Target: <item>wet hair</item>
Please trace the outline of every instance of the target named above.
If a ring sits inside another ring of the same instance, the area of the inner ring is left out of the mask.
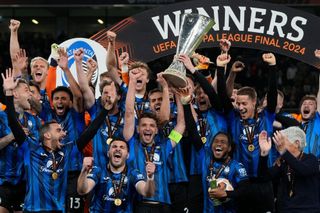
[[[50,125],[55,123],[59,123],[55,120],[50,120],[52,121],[49,121],[45,123],[40,127],[39,132],[39,139],[40,141],[44,141],[44,134],[50,130]]]
[[[147,76],[149,80],[151,75],[151,70],[147,64],[143,62],[139,61],[137,61],[132,63],[129,65],[129,72],[134,69],[137,68],[142,68],[146,69],[147,73]]]
[[[102,95],[103,90],[105,86],[109,86],[114,82],[115,87],[116,89],[117,95],[121,95],[121,89],[119,85],[115,82],[112,80],[104,80],[100,82],[99,86],[99,90]]]
[[[130,149],[130,148],[128,144],[124,139],[125,138],[119,137],[112,137],[112,141],[111,139],[108,149],[109,152],[112,143],[116,141],[121,141],[125,143],[128,151],[129,153]]]
[[[51,93],[51,100],[53,100],[55,93],[60,92],[64,92],[68,94],[70,98],[71,101],[73,101],[73,95],[71,91],[68,87],[63,86],[59,86],[55,88]]]
[[[299,106],[301,107],[304,101],[309,100],[315,101],[317,107],[317,99],[315,95],[306,95],[304,96],[303,96],[300,102]]]
[[[245,87],[240,88],[237,92],[238,97],[240,95],[248,95],[251,99],[256,100],[257,100],[257,94],[254,88],[245,86]]]

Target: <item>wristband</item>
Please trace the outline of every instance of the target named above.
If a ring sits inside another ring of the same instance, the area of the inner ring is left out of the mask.
[[[179,143],[182,137],[182,136],[183,135],[178,132],[174,130],[173,129],[170,133],[170,136],[169,134],[168,138],[173,141],[177,144]]]

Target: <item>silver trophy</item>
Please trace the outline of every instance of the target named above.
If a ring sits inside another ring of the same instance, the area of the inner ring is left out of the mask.
[[[197,14],[183,14],[182,18],[182,22],[179,35],[178,40],[176,55],[182,54],[186,54],[190,57],[192,54],[200,44],[204,36],[212,27],[215,23],[214,20],[206,16],[201,15]],[[182,88],[187,85],[186,74],[186,69],[183,63],[174,59],[170,66],[164,71],[163,76],[173,87],[178,88]]]

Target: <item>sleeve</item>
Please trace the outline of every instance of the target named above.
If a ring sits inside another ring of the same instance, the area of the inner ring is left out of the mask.
[[[100,167],[96,166],[93,166],[91,171],[87,176],[87,178],[91,179],[96,183],[98,183],[101,175],[101,171]]]
[[[269,70],[268,75],[268,85],[267,106],[267,110],[274,113],[276,109],[277,101],[277,77],[276,72],[277,68],[275,64],[274,66],[268,66]]]
[[[245,167],[244,168],[243,164],[239,163],[237,163],[236,167],[235,180],[237,184],[244,180],[247,180],[248,178],[248,177]]]
[[[202,147],[203,145],[201,138],[198,132],[197,127],[192,114],[191,110],[191,106],[189,104],[187,105],[183,105],[185,115],[185,119],[186,129],[188,131],[188,135],[190,139],[189,141],[192,142],[198,152]]]
[[[286,151],[282,156],[282,157],[293,170],[294,170],[296,175],[301,176],[308,176],[313,175],[319,173],[319,167],[318,162],[315,156],[310,154],[305,154],[305,159],[299,160],[292,155],[289,151]]]
[[[196,80],[200,83],[200,85],[204,91],[208,96],[212,107],[214,107],[214,109],[218,111],[222,111],[222,106],[219,99],[217,94],[214,89],[208,81],[200,72],[196,71],[195,71],[194,75]]]
[[[142,173],[136,169],[134,169],[130,172],[130,176],[129,179],[132,183],[135,186],[138,182],[143,181],[146,179]]]
[[[20,124],[15,116],[15,112],[13,100],[13,96],[6,96],[7,98],[7,113],[9,126],[15,138],[15,140],[20,146],[25,141],[27,137]]]
[[[217,67],[217,84],[218,96],[220,100],[223,107],[224,112],[225,114],[229,114],[229,112],[233,110],[233,106],[229,97],[227,93],[225,76],[224,75],[224,67]]]

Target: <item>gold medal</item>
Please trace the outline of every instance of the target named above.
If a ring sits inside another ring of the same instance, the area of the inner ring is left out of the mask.
[[[53,172],[52,175],[52,179],[55,180],[58,178],[58,173],[57,172]]]
[[[201,141],[204,143],[206,143],[207,139],[206,137],[201,137]]]
[[[112,140],[112,138],[108,138],[106,142],[109,146]]]
[[[122,203],[121,199],[117,198],[114,200],[114,204],[117,206],[120,206]]]
[[[255,148],[256,147],[252,144],[249,144],[248,147],[248,151],[253,152]]]

